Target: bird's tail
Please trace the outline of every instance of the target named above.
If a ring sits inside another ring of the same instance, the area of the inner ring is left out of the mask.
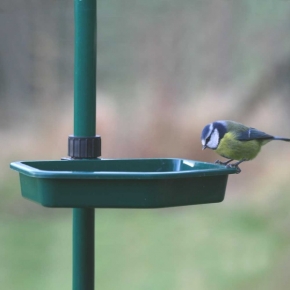
[[[290,142],[290,138],[286,138],[282,137],[274,136],[273,140],[279,140],[283,141]]]

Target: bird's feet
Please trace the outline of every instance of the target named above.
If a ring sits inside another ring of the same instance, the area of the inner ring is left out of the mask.
[[[221,162],[220,160],[216,160],[215,163],[218,164],[226,166],[230,168],[235,168],[236,170],[236,174],[238,174],[242,171],[241,170],[238,166],[240,163],[244,161],[245,160],[240,161],[236,163],[229,164],[229,163],[234,160],[231,159],[225,162]]]
[[[233,160],[231,159],[225,162],[221,162],[220,160],[216,160],[215,163],[215,164],[224,165],[229,165],[227,164]]]
[[[230,168],[232,168],[236,169],[236,174],[242,173],[241,172],[241,170],[238,165],[234,164],[227,164],[226,166]]]

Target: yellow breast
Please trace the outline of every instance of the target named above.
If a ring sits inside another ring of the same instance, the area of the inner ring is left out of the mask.
[[[236,140],[232,134],[233,133],[227,132],[224,136],[220,141],[218,148],[216,150],[217,153],[222,156],[229,159],[238,160],[250,160],[256,157],[260,150],[263,143],[256,140],[246,141],[242,141]]]

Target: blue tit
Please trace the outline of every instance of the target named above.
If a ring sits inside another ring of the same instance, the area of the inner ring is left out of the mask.
[[[258,130],[230,120],[220,120],[207,125],[206,125],[202,131],[201,136],[202,149],[209,148],[216,151],[221,156],[230,160],[223,162],[217,160],[216,163],[236,168],[237,172],[238,173],[242,172],[238,166],[240,163],[254,159],[260,151],[262,146],[273,140],[280,140],[290,142],[290,139],[281,137],[273,136]],[[237,160],[238,162],[229,164],[232,160]]]

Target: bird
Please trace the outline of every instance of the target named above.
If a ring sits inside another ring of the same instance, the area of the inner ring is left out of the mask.
[[[262,146],[273,140],[278,140],[290,142],[290,138],[287,138],[270,135],[266,133],[251,127],[249,127],[237,122],[229,120],[217,120],[205,126],[202,131],[201,136],[202,150],[207,148],[211,149],[224,158],[228,159],[225,163],[218,160],[215,163],[236,169],[236,174],[241,172],[239,165],[240,163],[254,159],[260,151]],[[229,163],[236,160],[237,162],[233,163]]]

